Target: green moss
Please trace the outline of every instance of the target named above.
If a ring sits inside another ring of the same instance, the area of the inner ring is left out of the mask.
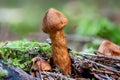
[[[52,50],[51,51],[51,46],[47,43],[43,43],[36,41],[21,40],[17,41],[14,41],[10,42],[9,41],[7,45],[0,49],[0,53],[1,59],[6,60],[10,60],[10,62],[5,64],[11,64],[19,67],[26,71],[28,70],[28,69],[27,65],[29,64],[31,60],[34,56],[42,53],[51,52]]]
[[[1,80],[3,76],[8,75],[8,71],[4,69],[0,71],[0,78]]]

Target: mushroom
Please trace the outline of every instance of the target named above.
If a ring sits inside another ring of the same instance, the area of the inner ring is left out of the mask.
[[[99,48],[98,47],[98,52],[105,54],[103,55],[114,56],[120,56],[120,47],[114,43],[108,40],[104,40],[101,44]]]
[[[70,57],[68,53],[67,47],[66,46],[66,42],[65,35],[63,29],[64,27],[68,22],[67,18],[60,12],[57,10],[53,8],[50,8],[46,13],[43,19],[43,24],[42,22],[43,28],[42,27],[43,32],[44,32],[49,34],[52,44],[51,43],[52,47],[52,51],[53,59],[55,66],[56,66],[61,69],[63,70],[61,72],[66,75],[71,74],[71,62]]]

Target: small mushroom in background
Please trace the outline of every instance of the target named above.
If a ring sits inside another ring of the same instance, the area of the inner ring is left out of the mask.
[[[120,56],[120,47],[112,42],[107,40],[104,40],[101,44],[98,50],[98,52],[102,53],[109,56]]]
[[[30,75],[34,77],[36,76],[40,76],[38,77],[41,78],[41,71],[51,71],[52,69],[49,63],[40,57],[34,57],[31,62],[32,62]],[[39,73],[39,75],[37,74],[35,73]]]
[[[32,64],[33,62],[32,66],[32,70],[36,71],[40,71],[38,70],[43,71],[51,71],[52,70],[50,64],[46,61],[40,57],[36,57],[32,59]]]
[[[71,74],[71,62],[70,57],[68,53],[67,47],[66,46],[66,42],[65,35],[63,29],[64,27],[68,22],[67,18],[60,12],[57,10],[53,8],[50,8],[46,13],[43,19],[43,24],[42,22],[43,27],[43,29],[42,27],[43,32],[48,33],[50,37],[52,44],[51,42],[52,47],[53,59],[55,66],[56,66],[61,69],[62,69],[62,73],[66,75]]]

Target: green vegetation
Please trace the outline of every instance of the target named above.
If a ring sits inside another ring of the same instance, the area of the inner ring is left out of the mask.
[[[22,40],[20,41],[16,41],[10,42],[3,48],[0,49],[0,53],[1,59],[10,61],[8,63],[4,62],[2,63],[7,64],[11,64],[17,66],[18,66],[24,70],[27,71],[28,69],[27,65],[28,65],[29,62],[30,64],[31,59],[36,55],[47,52],[51,52],[51,46],[47,43],[41,43],[37,41],[31,41],[31,42],[26,40]]]
[[[120,30],[120,26],[119,24],[115,24],[115,23],[109,20],[109,17],[104,16],[99,9],[98,5],[94,3],[94,0],[91,1],[86,0],[84,1],[83,1],[79,2],[81,1],[72,2],[65,6],[65,8],[63,10],[64,13],[68,16],[69,22],[68,26],[65,31],[70,34],[81,35],[79,36],[94,37],[99,37],[101,38],[110,40],[120,45],[120,39],[119,34]],[[111,9],[116,7],[113,7],[114,3],[112,4],[111,5]],[[77,5],[72,7],[71,6],[71,5]],[[109,5],[111,4],[106,4]],[[112,13],[107,13],[110,14]],[[93,3],[91,2],[93,1]]]
[[[18,41],[8,42],[8,44],[2,48],[0,50],[0,55],[2,60],[6,60],[9,62],[2,62],[5,64],[18,66],[19,67],[26,71],[29,71],[29,65],[27,65],[31,62],[32,58],[33,58],[38,55],[43,53],[47,56],[46,52],[47,53],[48,53],[52,51],[51,49],[51,45],[50,45],[47,43],[43,43],[36,41],[20,40]],[[79,55],[80,57],[80,55],[93,53],[94,51],[93,49],[89,49],[87,50],[82,52],[78,52],[74,50],[70,50],[70,53],[74,55]],[[3,43],[0,43],[1,46]],[[51,56],[48,54],[49,55],[48,58]]]
[[[118,44],[120,44],[120,39],[119,34],[120,30],[120,26],[118,26],[114,24],[107,19],[101,16],[101,17],[96,20],[95,18],[95,20],[93,19],[91,20],[88,16],[86,20],[85,16],[84,19],[83,17],[79,24],[76,30],[77,30],[76,33],[80,35],[88,36],[91,37],[89,36],[94,37],[92,36],[96,37],[94,36],[99,37],[106,39],[108,39]]]
[[[5,69],[1,70],[0,74],[0,78],[1,80],[3,76],[8,75],[8,74],[7,70],[3,70]]]

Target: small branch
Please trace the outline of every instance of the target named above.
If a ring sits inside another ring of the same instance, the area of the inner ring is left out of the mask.
[[[60,78],[60,80],[74,80],[76,79],[69,78],[61,74],[49,72],[41,72],[41,74],[45,75],[49,76],[47,75],[52,76],[58,78]]]
[[[93,55],[97,57],[101,57],[105,58],[112,59],[120,61],[120,57],[114,56],[107,56],[102,54],[104,53],[101,53],[97,51],[95,53],[99,55]]]
[[[41,62],[39,66],[39,63],[38,66],[39,76],[40,80],[44,80],[43,79],[41,75]]]
[[[94,62],[94,61],[89,60],[87,61],[93,63],[91,64],[96,64],[96,65],[104,68],[108,70],[113,72],[118,73],[120,74],[120,71],[118,71],[113,68],[109,66],[109,67],[105,65]]]
[[[100,77],[100,76],[95,73],[92,74],[99,80],[104,80],[104,79]]]
[[[1,48],[2,48],[8,44],[8,42],[4,42],[6,43],[3,43],[0,47]]]

